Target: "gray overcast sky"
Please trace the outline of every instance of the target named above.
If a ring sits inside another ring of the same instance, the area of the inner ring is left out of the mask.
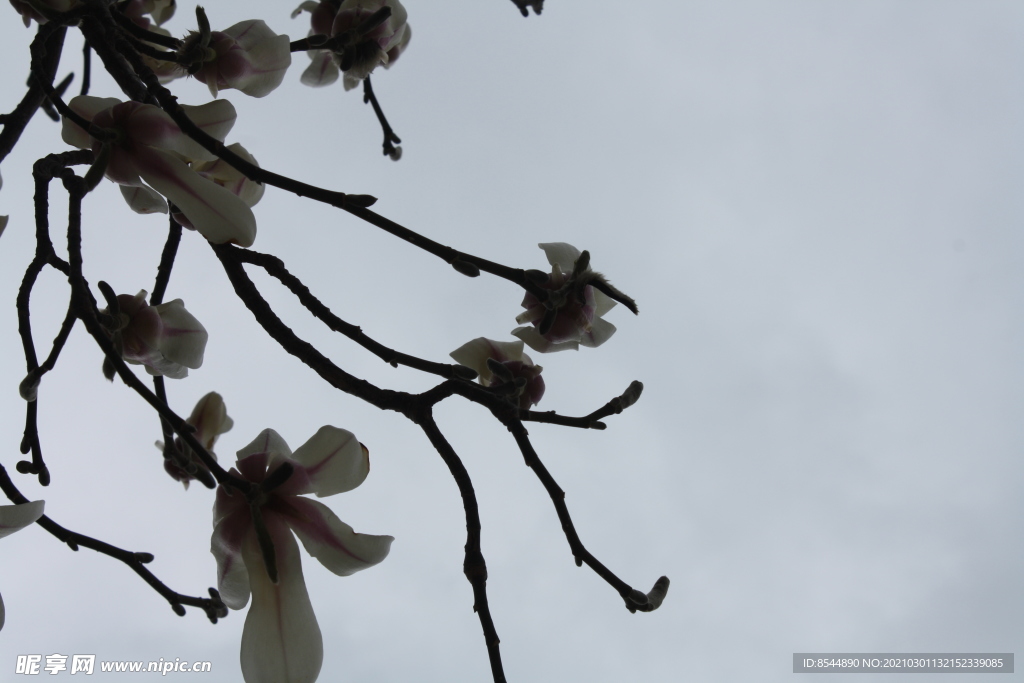
[[[550,502],[501,427],[480,410],[452,400],[437,411],[441,426],[464,459],[480,497],[491,601],[509,681],[790,681],[792,652],[1023,652],[1022,459],[1024,260],[1023,6],[1016,2],[580,2],[549,0],[542,16],[523,20],[508,0],[431,3],[407,1],[413,42],[393,68],[374,75],[375,90],[405,149],[399,164],[381,157],[378,124],[358,93],[297,83],[308,57],[298,53],[284,85],[262,101],[225,90],[240,116],[228,140],[242,142],[266,168],[326,187],[378,196],[377,211],[444,244],[516,267],[546,267],[538,242],[563,241],[591,251],[593,266],[640,302],[639,318],[618,307],[607,316],[619,332],[602,348],[532,358],[545,367],[548,392],[539,408],[584,415],[639,378],[646,386],[642,401],[597,433],[534,425],[534,444],[563,489],[584,544],[624,580],[645,590],[663,573],[674,582],[661,611],[632,615],[593,572],[575,567]],[[296,448],[325,423],[351,429],[370,448],[373,470],[362,488],[324,501],[358,531],[396,536],[391,556],[378,567],[341,579],[305,556],[306,580],[325,641],[324,681],[489,681],[485,648],[461,566],[464,529],[458,492],[442,463],[413,425],[330,389],[271,343],[232,294],[213,254],[197,234],[187,232],[169,288],[211,332],[205,366],[168,389],[180,414],[210,389],[222,393],[236,426],[217,443],[222,463],[269,426]],[[173,589],[197,596],[216,581],[209,549],[211,492],[197,486],[185,493],[161,471],[158,422],[124,386],[103,381],[97,348],[77,328],[57,369],[39,390],[43,446],[54,480],[46,490],[19,475],[16,483],[58,522],[116,545],[157,555],[151,569]],[[474,336],[508,339],[522,294],[496,277],[464,278],[436,259],[342,213],[270,189],[255,211],[260,226],[254,249],[275,254],[339,315],[387,345],[437,361]],[[74,555],[37,526],[3,540],[0,581],[8,618],[0,639],[0,671],[13,671],[17,654],[96,654],[99,660],[211,660],[206,681],[237,681],[241,612],[212,626],[195,610],[182,619],[122,564],[85,550]],[[13,301],[32,248],[30,164],[44,153],[65,150],[57,126],[39,115],[4,166],[0,210],[12,218],[0,242],[0,289],[7,303],[0,345],[9,361],[0,368],[0,461],[13,473],[25,409],[15,390],[24,373]],[[163,217],[135,217],[106,182],[86,202],[86,276],[128,293],[151,288],[165,232]],[[423,390],[431,380],[395,369],[320,328],[269,278],[255,278],[288,323],[349,371],[392,389]],[[208,2],[214,29],[256,17],[296,39],[306,34],[308,19],[289,20],[290,4],[262,2]],[[21,98],[31,34],[9,9],[2,40],[4,112]],[[51,270],[36,291],[33,322],[40,347],[50,342],[63,314],[67,286]],[[209,101],[203,84],[181,80],[172,86],[185,104]],[[71,36],[59,74],[80,70],[79,38]],[[193,26],[189,3],[167,27],[178,36]],[[118,95],[109,80],[94,73],[93,95]],[[52,222],[59,241],[64,202],[54,192]],[[842,681],[883,683],[893,676],[847,675]]]

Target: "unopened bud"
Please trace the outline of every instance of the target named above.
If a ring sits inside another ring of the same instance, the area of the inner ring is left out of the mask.
[[[147,564],[151,562],[155,559],[153,554],[146,552],[135,552],[134,556],[137,561],[143,564]]]
[[[19,393],[22,399],[28,402],[36,401],[38,388],[42,374],[41,370],[38,368],[28,374],[19,385]]]
[[[625,409],[632,405],[638,400],[642,393],[643,389],[643,384],[639,381],[633,381],[626,390],[619,398],[620,405],[621,409]]]
[[[468,277],[477,277],[481,274],[479,268],[473,264],[467,262],[457,258],[451,264],[456,271]]]

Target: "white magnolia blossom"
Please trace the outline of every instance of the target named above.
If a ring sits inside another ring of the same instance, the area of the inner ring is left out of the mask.
[[[238,23],[223,31],[212,31],[208,47],[210,56],[193,75],[208,86],[212,95],[216,97],[220,89],[234,88],[252,97],[264,97],[280,85],[291,62],[290,40],[288,36],[275,34],[263,20],[249,20]]]
[[[344,72],[344,90],[352,90],[379,65],[390,68],[407,46],[411,38],[411,30],[407,23],[407,12],[399,0],[345,0],[339,4],[330,0],[318,2],[306,0],[292,14],[293,18],[305,11],[312,13],[310,35],[336,36],[354,30],[383,7],[389,7],[392,13],[385,21],[365,34],[357,37],[343,51],[313,50],[307,51],[312,61],[300,78],[302,83],[314,87],[330,85]]]
[[[152,105],[79,95],[68,103],[71,109],[94,125],[113,134],[105,176],[124,187],[123,194],[133,210],[143,213],[165,210],[164,196],[176,205],[198,232],[213,243],[231,242],[247,247],[252,245],[256,232],[255,218],[249,206],[235,194],[194,171],[187,162],[214,161],[216,157],[182,132],[167,113]],[[235,109],[227,100],[216,100],[205,105],[182,108],[193,122],[216,139],[223,140],[235,122]],[[100,153],[103,143],[65,117],[61,137],[70,145]]]
[[[545,390],[544,380],[540,375],[543,368],[534,364],[531,358],[523,352],[524,341],[501,342],[479,337],[465,344],[449,354],[458,363],[474,370],[478,373],[478,381],[485,386],[495,386],[520,377],[527,380],[515,401],[521,409],[528,409],[540,402]],[[507,370],[507,377],[496,376],[487,362],[490,359],[500,364]]]
[[[153,306],[146,303],[147,293],[141,290],[137,295],[117,295],[119,314],[112,331],[123,358],[128,363],[145,365],[148,373],[178,379],[186,377],[189,368],[196,369],[202,366],[208,335],[204,327],[184,307],[183,301],[179,299]],[[109,313],[106,308],[101,313]]]
[[[566,350],[578,350],[579,346],[598,347],[613,335],[616,330],[615,326],[601,318],[615,305],[615,301],[586,282],[588,278],[601,277],[592,272],[589,265],[576,281],[570,281],[577,259],[581,256],[581,252],[571,245],[564,243],[543,243],[538,245],[545,253],[552,269],[547,282],[540,286],[553,292],[561,292],[566,295],[564,303],[558,308],[552,326],[542,335],[539,328],[548,310],[531,292],[526,294],[521,306],[528,309],[515,318],[517,323],[532,323],[512,330],[512,334],[521,339],[534,350],[544,353]]]
[[[44,501],[40,500],[14,505],[6,505],[0,506],[0,538],[5,537],[34,523],[44,514]],[[5,622],[5,607],[0,596],[0,629],[2,629]]]
[[[243,630],[240,659],[246,683],[309,683],[317,679],[323,660],[323,641],[304,582],[296,535],[308,552],[336,575],[347,576],[383,561],[394,538],[356,533],[323,504],[302,496],[311,493],[321,498],[354,489],[364,481],[369,471],[369,453],[350,432],[326,425],[293,453],[275,430],[267,429],[238,453],[237,468],[230,472],[262,488],[252,504],[243,492],[221,485],[217,492],[211,550],[218,563],[218,589],[227,608],[243,609],[252,594],[252,601]],[[261,524],[272,544],[276,579],[269,573],[267,558],[258,538],[257,523]],[[280,481],[282,466],[291,466],[291,475]],[[259,523],[255,520],[253,510],[258,510]]]

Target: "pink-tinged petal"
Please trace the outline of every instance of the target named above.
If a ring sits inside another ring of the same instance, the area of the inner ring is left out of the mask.
[[[237,461],[238,467],[243,477],[250,482],[261,483],[265,477],[268,466],[271,462],[279,462],[292,457],[291,451],[284,439],[273,429],[265,429],[248,445],[237,452]]]
[[[232,609],[242,609],[249,600],[250,590],[250,577],[242,555],[242,548],[246,535],[256,536],[249,512],[247,508],[237,509],[222,519],[215,527],[211,539],[211,551],[217,562],[218,590],[225,605]]]
[[[233,87],[252,97],[263,97],[278,87],[291,63],[290,41],[288,36],[275,34],[262,20],[250,20],[234,25],[223,32],[235,40],[246,58],[242,61],[243,70],[236,75],[225,73],[225,69],[220,70],[226,81]]]
[[[236,120],[236,110],[229,100],[220,99],[198,106],[181,105],[191,121],[208,134],[222,142],[233,127]],[[215,160],[215,156],[186,135],[182,133],[174,142],[174,146],[168,148],[181,154],[189,160],[197,160],[210,161]]]
[[[202,176],[224,187],[243,200],[247,206],[252,207],[261,200],[266,188],[261,184],[248,178],[243,174],[218,157],[215,161],[201,162],[194,162],[191,168]],[[240,143],[234,143],[226,148],[238,155],[248,162],[258,166],[258,162]]]
[[[548,353],[569,350],[578,350],[579,343],[575,341],[570,341],[559,343],[554,343],[541,336],[536,327],[527,326],[517,328],[512,331],[512,335],[517,337],[522,340],[533,350],[543,353]]]
[[[309,52],[312,62],[303,73],[300,79],[303,84],[312,87],[323,87],[334,83],[338,78],[341,72],[330,53],[326,51]]]
[[[163,326],[159,348],[165,357],[169,360],[193,369],[201,367],[208,337],[206,330],[194,316],[186,310],[181,299],[176,299],[153,307],[161,318]]]
[[[141,186],[134,187],[130,186],[120,185],[119,187],[123,197],[133,211],[140,214],[167,213],[168,209],[166,202],[162,196],[147,187]]]
[[[215,527],[226,517],[240,510],[248,511],[249,507],[246,499],[243,493],[234,489],[219,485],[216,491],[215,502],[213,510],[213,526]],[[228,473],[239,478],[242,476],[236,468],[231,468]]]
[[[248,535],[243,545],[243,556],[249,571],[252,600],[243,630],[240,660],[245,683],[311,683],[317,679],[323,660],[322,636],[305,586],[298,546],[288,528],[272,514],[265,518],[274,546],[279,581],[275,585],[268,575],[254,534]]]
[[[282,485],[280,495],[297,495],[314,492],[319,498],[351,490],[359,486],[369,473],[369,459],[368,452],[351,432],[331,426],[323,426],[312,437],[295,451],[291,459],[304,470],[306,484],[300,489],[300,477],[294,477],[295,482],[289,481]]]
[[[21,504],[0,506],[0,538],[5,537],[34,523],[43,515],[45,502],[40,500]]]
[[[89,96],[78,96],[69,101],[69,108],[90,122],[98,113],[121,103],[117,98],[101,98]],[[62,117],[62,139],[69,145],[83,149],[91,149],[94,141],[85,130],[65,117]]]
[[[583,346],[591,348],[595,348],[599,346],[609,339],[616,332],[616,327],[612,324],[599,318],[595,318],[589,330],[584,332],[580,341]]]
[[[253,244],[256,233],[255,218],[250,208],[238,197],[223,187],[197,174],[179,159],[168,152],[154,148],[143,147],[135,151],[135,159],[140,174],[147,184],[173,202],[205,238],[216,244],[231,242],[247,247]]]
[[[595,318],[600,317],[611,310],[616,305],[616,301],[612,299],[600,291],[595,288],[592,288],[595,302]]]
[[[566,243],[542,243],[538,245],[546,254],[549,264],[553,266],[558,265],[563,273],[567,275],[571,273],[575,262],[582,253],[573,246]]]
[[[383,535],[373,535],[357,533],[348,525],[343,522],[325,505],[317,501],[296,497],[287,500],[301,518],[291,515],[284,517],[291,528],[299,538],[308,553],[317,559],[329,570],[339,576],[347,576],[379,563],[388,555],[394,537]]]

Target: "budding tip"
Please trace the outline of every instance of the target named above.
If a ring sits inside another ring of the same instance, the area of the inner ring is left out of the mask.
[[[186,610],[184,606],[179,603],[173,603],[172,606],[173,611],[179,616],[185,617],[186,613]]]

